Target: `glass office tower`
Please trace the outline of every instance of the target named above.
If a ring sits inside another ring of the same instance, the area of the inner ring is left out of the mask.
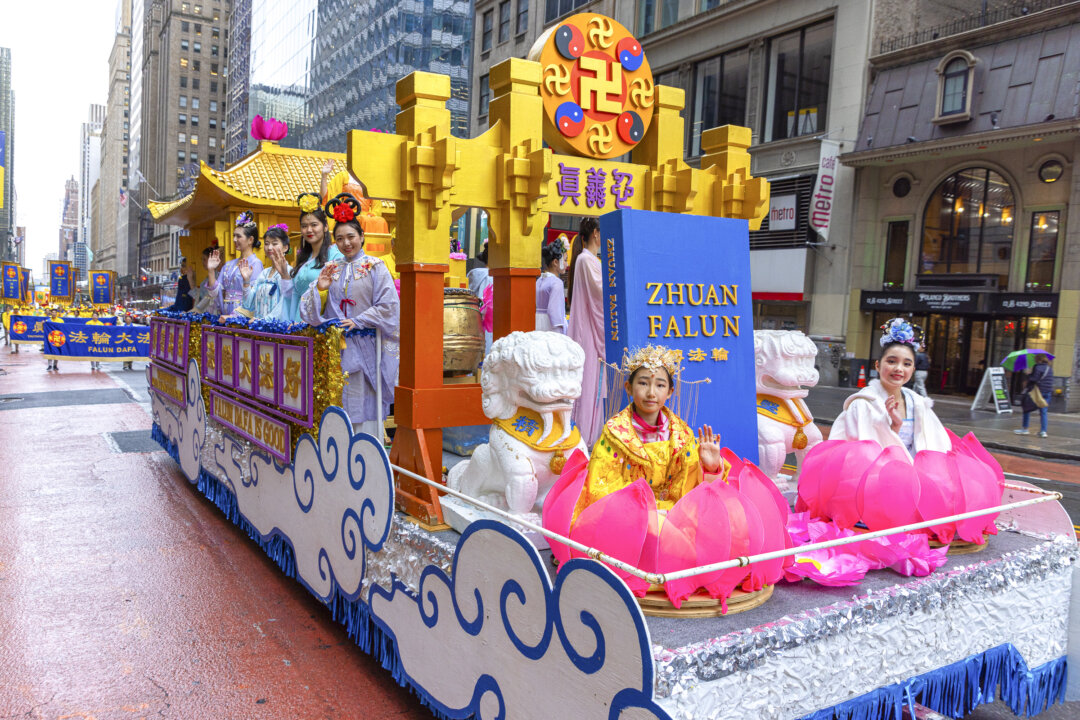
[[[469,74],[471,31],[471,5],[468,1],[431,0],[317,0],[318,27],[307,108],[310,125],[305,134],[304,147],[341,152],[345,150],[347,132],[352,129],[394,130],[398,107],[395,101],[395,85],[400,78],[417,69],[451,76],[452,96],[448,104],[452,120],[452,134],[468,138]]]

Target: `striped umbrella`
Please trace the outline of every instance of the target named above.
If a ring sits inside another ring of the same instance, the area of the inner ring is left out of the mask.
[[[1054,356],[1045,350],[1037,349],[1022,349],[1011,353],[999,364],[1009,371],[1017,372],[1025,370],[1032,364],[1033,360],[1028,359],[1035,355],[1045,355],[1049,360],[1053,360]]]

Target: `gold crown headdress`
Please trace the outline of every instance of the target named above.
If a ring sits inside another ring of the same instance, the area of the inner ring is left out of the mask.
[[[682,358],[682,352],[657,345],[648,345],[632,351],[628,350],[624,351],[623,364],[623,371],[629,376],[639,369],[644,368],[655,371],[661,369],[666,370],[673,380],[680,372],[680,365]]]

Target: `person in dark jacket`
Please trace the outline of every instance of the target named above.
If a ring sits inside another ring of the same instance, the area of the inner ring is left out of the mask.
[[[180,276],[178,280],[176,297],[173,304],[165,309],[172,311],[191,311],[194,305],[194,300],[190,293],[193,286],[194,276],[193,269],[189,266],[185,257],[180,258]]]
[[[914,391],[924,397],[928,397],[926,386],[926,381],[930,367],[930,360],[924,349],[920,349],[916,354],[915,359],[914,384]]]
[[[1035,363],[1026,382],[1022,396],[1021,405],[1023,413],[1022,428],[1014,431],[1017,435],[1029,435],[1029,424],[1030,416],[1033,411],[1038,410],[1040,415],[1040,428],[1039,437],[1047,437],[1048,417],[1047,407],[1037,407],[1031,397],[1031,391],[1037,386],[1044,399],[1049,402],[1053,389],[1053,382],[1051,370],[1047,356],[1041,354],[1035,356]]]

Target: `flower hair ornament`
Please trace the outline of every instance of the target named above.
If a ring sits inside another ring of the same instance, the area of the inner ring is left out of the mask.
[[[682,352],[657,345],[649,345],[633,350],[626,350],[623,357],[622,368],[628,377],[639,369],[644,368],[655,371],[661,369],[665,369],[672,379],[677,377],[681,369]]]
[[[276,229],[288,234],[289,230],[288,224],[281,223],[273,225],[268,229]]]
[[[321,207],[321,200],[319,196],[313,193],[305,192],[297,196],[297,203],[301,211],[306,214],[313,212]]]
[[[566,256],[568,249],[564,241],[564,236],[561,236],[554,238],[545,244],[545,248],[547,248],[555,261]]]
[[[341,193],[336,196],[327,203],[326,208],[326,213],[332,217],[338,222],[348,222],[355,219],[360,209],[359,203],[355,197],[348,193]]]
[[[891,343],[900,343],[908,345],[918,352],[922,345],[922,331],[920,327],[898,317],[890,320],[881,326],[882,334],[879,340],[880,347],[884,347]]]
[[[256,223],[251,212],[245,211],[238,216],[235,223],[236,227],[247,229],[251,229],[257,227]]]

